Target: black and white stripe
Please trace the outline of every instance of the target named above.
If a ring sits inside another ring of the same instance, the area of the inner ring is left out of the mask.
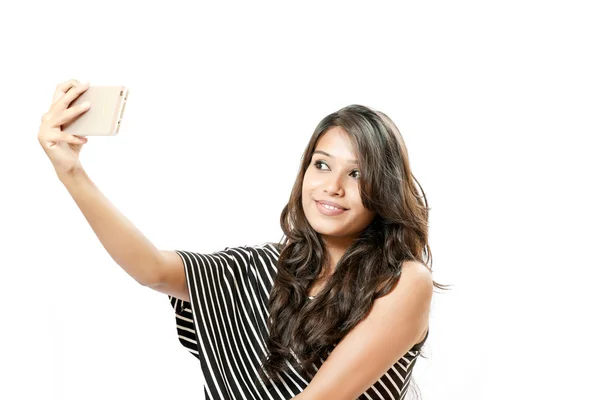
[[[176,313],[176,325],[180,343],[192,354],[199,359],[206,384],[204,390],[206,400],[284,400],[292,398],[304,390],[309,383],[288,363],[292,371],[281,376],[283,382],[272,382],[270,386],[262,383],[258,376],[261,355],[266,354],[268,299],[273,283],[279,252],[271,242],[260,245],[228,248],[211,254],[202,254],[186,251],[176,251],[184,263],[190,302],[184,301],[169,295],[170,302]],[[415,346],[388,370],[377,382],[361,395],[358,399],[404,399],[414,365],[427,336],[421,343]]]

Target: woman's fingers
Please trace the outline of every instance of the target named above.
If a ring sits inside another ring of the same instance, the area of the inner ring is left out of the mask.
[[[79,85],[80,83],[79,81],[75,79],[71,79],[71,80],[61,83],[57,85],[52,101],[52,105],[68,91],[71,87]]]
[[[72,135],[61,132],[51,131],[53,132],[48,132],[42,137],[40,137],[40,141],[46,142],[52,147],[55,143],[63,142],[73,144],[83,144],[87,143],[87,139]]]
[[[73,107],[73,111],[69,106],[78,96],[89,88],[89,84],[78,84],[72,87],[72,84],[75,84],[76,80],[71,80],[58,86],[56,93],[60,96],[52,105],[48,111],[42,117],[42,123],[46,123],[51,125],[51,127],[58,127],[74,117],[90,107]],[[62,91],[66,89],[66,93]],[[60,93],[64,93],[61,96]]]
[[[58,127],[69,122],[77,116],[83,113],[88,110],[90,107],[89,101],[84,103],[67,109],[61,113],[57,114],[52,122],[52,126]]]
[[[66,110],[68,107],[78,96],[89,88],[89,83],[73,86],[69,89],[59,98],[58,98],[50,108],[50,113],[53,114]]]

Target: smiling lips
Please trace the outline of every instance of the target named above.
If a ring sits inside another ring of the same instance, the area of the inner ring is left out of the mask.
[[[318,202],[322,204],[328,205],[334,207],[345,210],[346,208],[341,206],[340,204],[331,201],[321,200],[315,200]]]
[[[323,214],[329,216],[336,216],[341,214],[347,210],[343,208],[339,208],[341,207],[335,203],[330,202],[326,201],[316,201],[318,210]]]

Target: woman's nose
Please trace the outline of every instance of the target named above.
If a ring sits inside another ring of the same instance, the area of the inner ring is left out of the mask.
[[[337,194],[338,195],[342,195],[344,191],[342,181],[342,177],[341,177],[336,174],[330,174],[330,178],[325,182],[324,188],[325,192],[326,192],[331,195]]]

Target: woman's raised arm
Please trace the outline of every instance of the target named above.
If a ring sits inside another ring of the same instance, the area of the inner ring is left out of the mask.
[[[49,111],[43,114],[38,136],[39,142],[52,164],[59,179],[65,186],[97,236],[114,261],[139,283],[146,286],[154,286],[162,277],[161,269],[166,265],[164,256],[127,218],[118,211],[94,184],[84,171],[79,159],[79,155],[83,145],[87,142],[87,138],[62,132],[62,126],[88,110],[92,105],[70,106],[73,101],[90,87],[73,79],[57,85]],[[183,266],[180,273],[184,275]]]

